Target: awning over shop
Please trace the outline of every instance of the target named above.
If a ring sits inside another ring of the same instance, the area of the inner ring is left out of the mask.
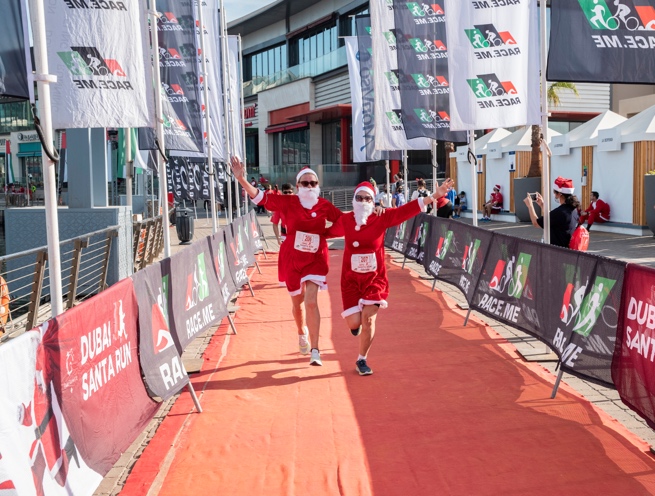
[[[42,150],[40,142],[36,142],[34,143],[19,143],[19,150],[17,156],[20,157],[37,157],[41,156]]]
[[[320,108],[290,116],[287,118],[295,121],[300,121],[320,123],[338,120],[352,115],[352,106],[349,104],[338,104]]]
[[[31,157],[39,157],[41,156],[41,152],[35,153],[37,152],[20,152],[16,155],[20,158]]]
[[[273,133],[277,133],[287,131],[302,129],[309,127],[309,122],[291,122],[284,124],[280,124],[269,126],[265,129],[265,133],[269,134]]]

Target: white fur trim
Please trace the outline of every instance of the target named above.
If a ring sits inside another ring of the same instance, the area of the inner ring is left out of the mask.
[[[564,194],[568,194],[572,195],[574,192],[575,188],[559,188],[556,186],[555,185],[554,190],[560,192]]]
[[[303,175],[310,173],[316,176],[316,177],[318,181],[318,174],[313,170],[309,168],[305,168],[298,173],[296,179],[296,183],[298,183]]]
[[[255,197],[251,199],[252,202],[258,205],[261,203],[264,198],[264,191],[259,190],[259,192]]]
[[[354,194],[356,195],[358,192],[363,191],[367,192],[374,200],[376,195],[372,189],[365,186],[362,186],[360,187],[356,189]]]
[[[301,280],[301,284],[310,281],[318,285],[319,286],[319,290],[327,290],[326,276],[315,275],[309,274],[311,275],[304,276]]]
[[[279,281],[279,286],[282,287],[286,287],[286,282],[282,281]]]
[[[299,290],[293,291],[289,291],[289,295],[292,296],[296,296],[302,294],[303,289],[301,284],[301,288]]]
[[[421,212],[426,213],[428,205],[425,204],[423,200],[425,199],[423,197],[419,197],[416,201],[418,201],[420,206]]]
[[[385,309],[389,306],[386,300],[370,300],[360,299],[359,302],[359,307],[360,311],[363,310],[364,305],[374,305],[379,304],[381,309]]]
[[[345,310],[341,313],[342,318],[345,318],[356,313],[362,312],[359,306],[355,306]]]

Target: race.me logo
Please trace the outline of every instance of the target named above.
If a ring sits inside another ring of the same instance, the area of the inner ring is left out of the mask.
[[[71,47],[71,51],[67,52],[56,52],[73,76],[78,76],[73,78],[74,83],[78,89],[134,90],[129,80],[124,79],[127,75],[116,60],[103,58],[97,48],[93,47]]]
[[[409,42],[416,54],[417,60],[428,60],[442,58],[447,58],[447,48],[443,41],[417,38],[409,38]]]
[[[514,84],[510,81],[501,82],[495,74],[488,74],[478,75],[477,78],[467,79],[468,84],[478,100],[484,100],[477,103],[480,108],[488,108],[512,106],[522,104]]]
[[[447,94],[450,92],[448,80],[443,76],[434,76],[416,73],[411,75],[414,81],[420,95],[425,96],[443,94]]]
[[[481,25],[475,25],[473,29],[465,29],[465,32],[471,44],[476,50],[475,55],[478,60],[493,58],[507,57],[522,54],[515,39],[509,31],[505,31],[499,32],[493,24],[483,24]]]
[[[649,5],[635,6],[632,0],[615,0],[612,2],[616,7],[614,11],[611,10],[606,0],[577,0],[593,30],[606,30],[615,31],[620,29],[629,31],[644,30],[655,30],[655,7]]]
[[[425,25],[435,23],[444,22],[445,18],[443,8],[438,4],[434,4],[411,2],[407,2],[406,5],[413,17],[413,19],[416,25]]]
[[[450,115],[445,111],[441,111],[437,112],[431,109],[418,108],[413,110],[424,127],[433,129],[440,128],[450,128]]]
[[[403,124],[401,114],[401,109],[395,109],[391,111],[385,113],[390,123],[393,130],[399,131],[403,131]]]

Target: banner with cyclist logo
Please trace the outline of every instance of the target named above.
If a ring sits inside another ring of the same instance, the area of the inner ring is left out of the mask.
[[[412,233],[414,228],[414,224],[417,218],[418,217],[414,217],[396,226],[388,228],[385,234],[385,247],[389,248],[404,255]]]
[[[437,217],[429,216],[430,232],[425,244],[425,256],[423,263],[425,270],[434,277],[454,285],[462,291],[470,304],[494,235],[490,231],[473,227],[463,223]]]
[[[407,0],[394,0],[398,72],[385,75],[390,84],[399,88],[401,101],[401,115],[407,138],[425,137],[438,140],[459,141],[466,141],[465,133],[450,133],[450,104],[449,100],[450,86],[448,79],[448,45],[446,33],[446,14],[441,0],[437,3],[408,2]]]
[[[449,43],[449,66],[451,125],[452,130],[469,130],[539,124],[540,120],[539,39],[537,2],[525,1],[501,2],[483,2],[472,0],[444,0],[447,17],[446,30]]]
[[[547,75],[548,80],[556,81],[622,83],[655,83],[655,0],[575,0],[567,1],[559,0],[551,3],[551,36],[549,50]]]
[[[107,8],[98,8],[91,2],[57,2],[48,12],[48,58],[50,73],[57,76],[57,83],[51,86],[52,124],[54,128],[143,127],[154,126],[154,101],[151,70],[149,40],[147,18],[147,1],[140,0],[132,2],[107,2]]]
[[[655,354],[655,269],[629,263],[626,269],[622,299],[612,365],[612,378],[623,402],[643,417],[651,428],[655,428]]]
[[[232,276],[228,259],[228,253],[229,247],[226,241],[224,230],[222,229],[216,233],[209,237],[210,248],[213,264],[219,284],[219,290],[226,308],[232,296],[236,293],[237,287]]]
[[[0,96],[7,98],[28,99],[33,100],[33,85],[30,52],[27,23],[27,14],[24,2],[15,1],[4,3],[3,14],[0,18],[0,44],[3,48],[0,57]]]
[[[425,256],[425,247],[427,239],[431,236],[431,228],[430,217],[426,214],[422,213],[415,217],[411,232],[405,247],[404,255],[409,259],[419,263],[423,263]]]
[[[375,149],[393,151],[398,150],[421,149],[431,149],[431,141],[426,138],[420,138],[408,139],[404,130],[401,108],[400,88],[397,82],[398,67],[397,52],[397,36],[394,17],[394,0],[380,0],[374,2],[370,2],[372,47],[373,51],[373,71],[375,75],[373,82],[375,94],[374,105],[375,137]]]
[[[178,392],[188,383],[189,379],[174,341],[171,331],[170,317],[172,313],[170,294],[170,259],[165,259],[161,262],[150,266],[135,273],[132,277],[138,298],[139,316],[139,353],[141,366],[147,388],[151,396],[166,400]]]
[[[212,257],[207,238],[191,245],[171,257],[171,273],[170,296],[172,303],[173,322],[172,329],[178,350],[181,354],[189,343],[212,326],[218,323],[226,314],[226,308],[221,297],[216,271],[212,270]]]
[[[263,237],[259,226],[257,220],[254,210],[251,210],[246,217],[248,225],[251,242],[253,249],[253,253],[256,253],[264,251],[263,241]]]
[[[247,258],[244,253],[245,249],[243,245],[243,236],[239,237],[238,228],[235,228],[235,222],[226,227],[223,232],[224,232],[227,251],[227,257],[229,270],[236,288],[239,289],[250,282],[247,274],[248,262]]]

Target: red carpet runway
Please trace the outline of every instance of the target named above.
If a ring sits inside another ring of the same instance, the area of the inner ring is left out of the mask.
[[[361,378],[354,369],[359,348],[341,318],[339,286],[341,251],[331,251],[330,292],[320,292],[322,367],[308,367],[308,357],[299,355],[287,290],[278,287],[275,255],[260,261],[263,275],[253,275],[255,298],[242,291],[236,321],[239,335],[226,337],[226,326],[221,326],[207,350],[202,372],[192,378],[205,412],[192,414],[192,401],[185,390],[134,468],[121,495],[379,495],[626,495],[655,494],[655,460],[645,452],[649,448],[568,388],[561,388],[556,400],[549,399],[554,378],[541,367],[525,364],[505,340],[473,318],[466,329],[462,326],[464,313],[410,272],[390,263],[391,294],[388,309],[379,312],[376,340],[368,361],[375,374]]]

